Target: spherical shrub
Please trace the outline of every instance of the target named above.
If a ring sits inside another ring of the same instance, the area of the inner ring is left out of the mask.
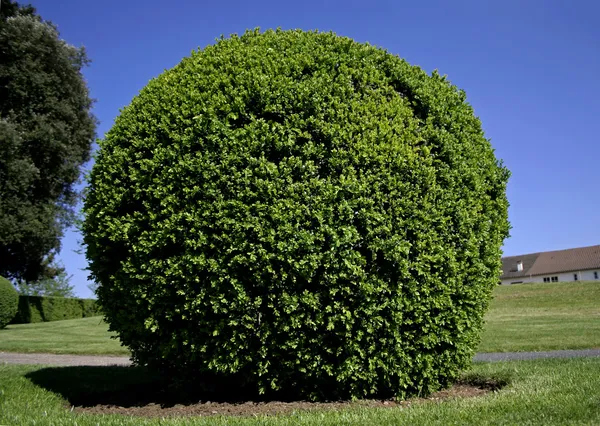
[[[180,64],[151,81],[120,115],[100,146],[85,203],[84,237],[93,278],[99,283],[98,297],[111,328],[132,351],[134,361],[182,375],[208,374],[242,381],[246,386],[264,392],[292,390],[312,399],[426,394],[450,383],[471,360],[491,292],[499,278],[501,245],[509,230],[505,189],[509,173],[496,158],[465,95],[437,73],[430,75],[386,51],[329,33],[293,31],[254,31],[222,40],[184,59]]]
[[[18,293],[11,283],[11,282],[3,277],[0,277],[0,329],[5,328],[15,316],[17,314],[19,298]]]

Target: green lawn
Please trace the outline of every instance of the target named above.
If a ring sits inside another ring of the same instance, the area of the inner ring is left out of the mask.
[[[568,349],[600,348],[600,281],[590,282],[547,283],[500,286],[494,290],[494,297],[487,315],[481,343],[478,350],[482,352],[537,351]]]
[[[600,357],[567,360],[546,360],[494,363],[478,363],[466,375],[466,379],[500,379],[509,383],[503,388],[488,395],[471,398],[413,404],[407,407],[381,408],[367,408],[357,403],[349,408],[339,410],[299,411],[289,415],[244,417],[229,417],[225,416],[178,418],[139,418],[116,415],[80,414],[70,411],[68,402],[63,395],[76,394],[68,385],[60,368],[45,368],[37,366],[0,365],[0,425],[76,425],[80,426],[113,425],[260,425],[264,426],[311,425],[416,425],[426,424],[455,425],[513,425],[517,424],[540,425],[600,425]],[[87,375],[85,367],[78,367],[78,383],[73,383],[76,389],[85,389],[86,380],[92,383],[99,367],[89,367],[91,373]],[[115,376],[115,383],[126,382],[123,370],[119,371],[112,367],[100,367],[105,369],[104,382]],[[74,367],[65,367],[65,372]]]
[[[578,283],[559,283],[525,284],[496,287],[481,341],[478,352],[534,351],[564,349],[600,348],[600,282],[580,282]],[[45,323],[15,325],[10,325],[4,330],[0,330],[0,351],[65,353],[82,354],[106,354],[125,355],[129,352],[119,344],[118,340],[111,339],[105,323],[98,317]]]
[[[35,352],[65,354],[104,354],[126,355],[130,352],[119,344],[119,340],[110,338],[111,334],[107,331],[108,327],[101,317],[87,318],[40,323],[11,325],[0,331],[0,351],[23,352],[28,353]]]

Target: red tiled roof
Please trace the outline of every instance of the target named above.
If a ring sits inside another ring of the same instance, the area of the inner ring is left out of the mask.
[[[502,257],[503,267],[502,279],[522,277],[533,275],[543,275],[593,269],[600,269],[600,245],[593,246],[537,253],[518,256]],[[517,262],[523,261],[523,271],[517,271]]]

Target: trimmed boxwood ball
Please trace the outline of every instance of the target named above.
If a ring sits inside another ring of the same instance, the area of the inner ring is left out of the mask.
[[[150,82],[122,112],[100,145],[85,201],[84,237],[93,278],[99,283],[98,299],[111,328],[131,350],[134,361],[180,377],[215,377],[267,395],[279,391],[313,399],[391,397],[427,394],[451,383],[471,361],[490,296],[499,278],[501,245],[508,232],[506,188],[509,173],[498,160],[464,94],[436,72],[431,75],[384,50],[327,32],[254,31],[224,39],[195,53]]]
[[[17,291],[11,283],[5,277],[0,277],[0,329],[5,328],[13,319],[17,313],[19,301],[19,296]]]

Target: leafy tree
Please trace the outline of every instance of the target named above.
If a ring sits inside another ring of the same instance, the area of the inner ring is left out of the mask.
[[[90,281],[87,285],[88,289],[95,295],[98,289],[98,283],[93,281]]]
[[[61,39],[55,26],[39,17],[31,6],[22,6],[14,2],[2,0],[0,11],[0,275],[17,280],[35,281],[41,278],[51,278],[61,271],[52,268],[64,229],[72,223],[78,194],[74,187],[80,177],[80,167],[90,159],[91,146],[95,135],[96,120],[90,112],[92,104],[81,69],[89,63],[84,49],[71,46]]]
[[[11,0],[0,0],[0,19],[4,19],[8,17],[13,17],[18,15],[25,16],[35,16],[35,9],[30,5],[21,5],[18,3]]]
[[[508,232],[506,185],[509,173],[498,160],[464,94],[436,72],[430,75],[381,49],[328,33],[293,31],[251,31],[196,52],[149,83],[121,114],[101,144],[85,201],[84,240],[93,277],[100,285],[96,294],[111,327],[131,350],[135,361],[182,378],[201,374],[214,385],[236,383],[248,390],[266,393],[285,391],[316,399],[425,395],[451,383],[472,359],[490,296],[498,280],[502,243]]]
[[[62,267],[59,267],[59,271],[54,278],[45,278],[31,282],[21,281],[17,282],[17,289],[19,293],[23,295],[34,296],[71,297],[75,297],[74,287],[71,283],[71,276],[66,273]]]

